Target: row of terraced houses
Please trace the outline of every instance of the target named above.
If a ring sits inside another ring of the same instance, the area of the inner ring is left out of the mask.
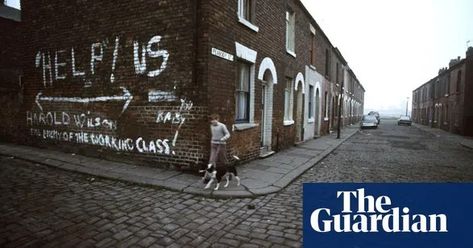
[[[365,90],[341,53],[332,43],[302,3],[298,0],[257,0],[95,1],[43,1],[22,1],[22,17],[17,29],[25,38],[16,44],[21,52],[22,87],[14,94],[21,96],[21,107],[7,119],[2,120],[2,138],[30,145],[100,157],[179,167],[200,165],[209,158],[209,114],[217,113],[230,130],[232,137],[227,147],[229,153],[238,155],[245,160],[266,156],[297,144],[329,133],[337,128],[339,108],[342,126],[357,123],[362,116]]]
[[[413,91],[413,104],[412,115],[413,121],[420,124],[442,129],[450,132],[468,136],[473,136],[473,47],[469,47],[464,58],[459,57],[450,61],[449,67],[440,69],[438,75],[419,87]]]

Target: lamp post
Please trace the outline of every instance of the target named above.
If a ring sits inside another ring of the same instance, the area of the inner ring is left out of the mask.
[[[341,131],[341,117],[342,107],[343,99],[344,83],[344,79],[341,83],[340,92],[340,98],[338,112],[338,120],[337,135],[337,139],[340,139]]]
[[[408,109],[409,97],[407,97],[406,104],[406,112],[405,116],[408,116]]]

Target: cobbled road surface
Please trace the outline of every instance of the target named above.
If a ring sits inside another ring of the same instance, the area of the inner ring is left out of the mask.
[[[384,121],[377,130],[364,130],[357,133],[331,154],[279,193],[251,199],[231,199],[227,200],[209,199],[193,195],[111,181],[37,165],[7,157],[0,157],[0,247],[300,247],[302,243],[302,184],[308,182],[473,182],[473,151],[448,140],[437,137],[413,127],[398,126],[392,121]]]

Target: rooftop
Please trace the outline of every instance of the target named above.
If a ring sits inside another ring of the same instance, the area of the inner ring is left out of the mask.
[[[18,22],[21,22],[21,11],[15,8],[10,7],[3,4],[0,4],[0,18],[7,19]]]

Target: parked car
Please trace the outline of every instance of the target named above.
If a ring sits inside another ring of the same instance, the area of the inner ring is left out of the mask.
[[[398,125],[406,125],[410,126],[412,125],[412,121],[410,117],[408,116],[401,116],[399,120],[398,121]]]
[[[379,113],[375,111],[372,111],[368,113],[368,115],[375,116],[377,120],[377,123],[379,126],[380,122],[380,115]]]
[[[365,128],[377,128],[378,126],[378,119],[373,115],[364,115],[360,124],[360,126],[362,129]]]

